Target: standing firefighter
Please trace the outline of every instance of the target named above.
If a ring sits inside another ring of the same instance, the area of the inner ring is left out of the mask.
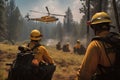
[[[42,37],[41,33],[39,32],[41,31],[34,29],[36,30],[32,30],[30,36],[30,41],[31,39],[30,44],[29,42],[27,46],[19,46],[19,48],[18,49],[22,52],[18,53],[17,57],[13,63],[13,66],[11,66],[11,70],[9,71],[8,80],[51,80],[56,67],[55,68],[54,62],[50,56],[46,48],[39,43]]]
[[[95,39],[94,37],[88,47],[84,57],[81,65],[79,70],[77,74],[78,74],[78,80],[120,80],[120,62],[117,60],[120,60],[120,51],[117,51],[120,49],[120,37],[117,33],[111,32],[109,32],[111,25],[110,26],[111,20],[108,14],[104,12],[99,12],[95,14],[94,14],[91,20],[91,25],[90,25],[94,32],[96,36]],[[118,36],[119,38],[117,38]]]

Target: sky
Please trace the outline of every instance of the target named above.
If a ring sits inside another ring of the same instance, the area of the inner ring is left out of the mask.
[[[28,13],[30,14],[30,17],[39,17],[47,15],[48,14],[43,14],[46,13],[47,13],[47,11],[45,7],[47,6],[50,12],[51,13],[55,14],[59,14],[64,15],[68,8],[69,6],[72,11],[74,21],[80,22],[81,19],[83,14],[80,14],[79,12],[79,8],[83,7],[81,5],[81,4],[80,0],[15,0],[16,6],[18,6],[23,17],[24,16]],[[44,12],[42,13],[38,13],[40,14],[32,12],[31,12],[28,10],[33,10],[41,12]],[[56,16],[58,17],[60,21],[63,21],[63,17]]]

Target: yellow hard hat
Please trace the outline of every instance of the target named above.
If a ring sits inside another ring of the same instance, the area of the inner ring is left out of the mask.
[[[93,24],[106,23],[106,22],[110,23],[111,21],[110,17],[109,16],[106,12],[99,12],[95,14],[94,14],[91,20],[91,26]]]
[[[80,40],[77,40],[77,43],[80,43]]]
[[[67,42],[66,45],[69,45],[69,42]]]
[[[35,29],[31,31],[30,38],[32,40],[40,40],[42,36],[39,30]]]

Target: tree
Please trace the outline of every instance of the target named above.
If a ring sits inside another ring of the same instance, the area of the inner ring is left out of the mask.
[[[113,7],[114,15],[116,23],[117,28],[119,33],[120,33],[120,19],[119,14],[120,16],[119,12],[119,8],[118,10],[120,3],[120,1],[118,1],[112,0]]]
[[[120,0],[117,0],[116,4],[117,2],[117,9],[119,17],[118,16],[119,22],[120,25]],[[119,24],[119,28],[120,30],[120,26]]]
[[[14,41],[15,40],[19,39],[19,35],[20,35],[23,23],[22,16],[21,15],[18,7],[17,6],[13,12],[13,15],[14,19],[13,17],[14,25],[14,30],[13,28],[14,32],[15,33],[16,33],[13,37]]]
[[[88,46],[90,36],[89,31],[90,33],[90,29],[88,25],[87,24],[88,19],[89,21],[90,15],[90,5],[92,5],[88,2],[91,0],[81,0],[82,7],[78,10],[80,10],[80,13],[84,14],[80,22],[80,35],[79,33],[80,39],[83,39],[85,36],[87,40],[86,39],[87,42],[86,43]]]
[[[6,31],[5,20],[5,14],[4,16],[5,12],[5,4],[4,0],[0,0],[0,37],[1,35],[0,40],[3,40],[4,39],[6,35]]]
[[[18,35],[19,35],[22,28],[21,27],[22,23],[23,24],[22,20],[23,20],[18,7],[16,6],[15,5],[15,0],[10,0],[10,3],[9,1],[6,8],[7,10],[6,9],[7,16],[6,14],[7,18],[7,25],[8,35],[8,39],[12,41],[12,40],[16,41],[18,37]]]
[[[91,9],[91,13],[92,15],[97,12],[101,11],[105,11],[106,12],[108,8],[108,1],[110,0],[91,0],[90,3],[92,7]]]
[[[56,38],[60,41],[62,41],[63,36],[63,32],[62,23],[60,21],[57,23],[56,32]]]
[[[73,16],[70,8],[68,7],[67,11],[66,12],[66,16],[64,20],[64,27],[66,34],[66,35],[70,36],[72,32],[73,28],[72,23],[73,25]]]

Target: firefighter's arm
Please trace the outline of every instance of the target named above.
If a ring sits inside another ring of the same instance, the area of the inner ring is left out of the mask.
[[[39,63],[43,61],[42,55],[43,57],[43,52],[41,48],[39,47],[38,47],[34,56],[34,60],[33,58],[32,63],[33,64],[37,66],[39,65]]]
[[[40,50],[41,48],[41,53],[44,55],[42,56],[44,61],[50,64],[54,64],[54,62],[52,58],[50,56],[47,50],[44,46],[41,46]]]
[[[44,53],[43,57],[44,61],[48,62],[46,63],[54,64],[54,62],[50,55],[49,54],[45,47],[44,46],[44,50],[43,48]]]
[[[100,59],[99,54],[100,51],[99,50],[97,46],[96,48],[96,43],[94,42],[92,42],[88,47],[85,55],[83,59],[82,63],[80,67],[80,70],[78,72],[78,76],[79,80],[90,80],[92,75],[94,74],[97,68],[97,64],[99,63],[99,57]]]

